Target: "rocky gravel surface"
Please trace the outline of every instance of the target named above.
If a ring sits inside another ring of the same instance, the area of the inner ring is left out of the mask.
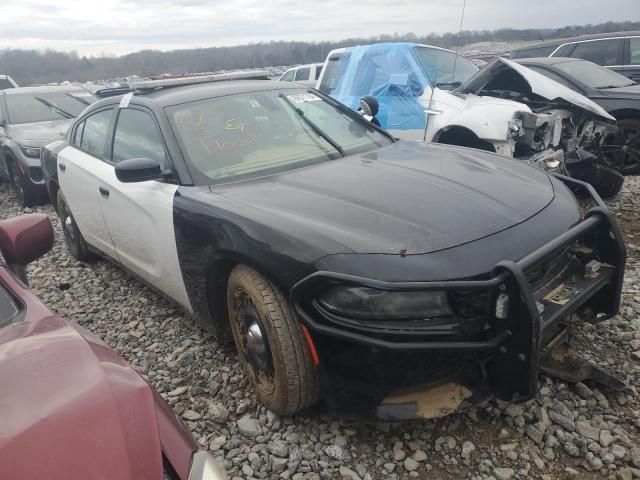
[[[49,214],[58,235],[53,251],[27,268],[32,288],[50,308],[96,334],[123,355],[167,399],[203,447],[213,452],[231,479],[311,480],[341,478],[356,480],[422,478],[447,479],[576,478],[606,478],[624,480],[640,477],[640,406],[638,392],[640,373],[640,222],[640,179],[628,177],[622,192],[612,204],[630,247],[623,306],[619,316],[595,326],[588,325],[576,329],[572,339],[587,349],[583,353],[626,380],[628,387],[624,392],[611,392],[592,384],[572,385],[542,377],[538,398],[517,406],[496,401],[475,410],[434,421],[420,421],[398,424],[372,424],[330,416],[319,407],[294,417],[279,418],[259,404],[243,376],[234,350],[220,345],[174,306],[107,261],[84,264],[75,261],[66,251],[57,217],[50,206],[34,208]],[[22,213],[8,188],[0,186],[0,218]]]

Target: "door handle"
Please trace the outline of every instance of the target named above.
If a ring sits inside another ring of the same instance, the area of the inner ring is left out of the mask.
[[[66,165],[61,163],[60,164],[59,162],[58,167],[61,172],[65,172],[66,170]]]
[[[110,193],[108,189],[101,187],[99,187],[99,191],[102,197],[107,198],[108,198]]]

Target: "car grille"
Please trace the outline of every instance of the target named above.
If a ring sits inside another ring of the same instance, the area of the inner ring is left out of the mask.
[[[573,246],[567,246],[553,252],[548,255],[541,260],[524,271],[525,277],[532,291],[536,291],[542,288],[556,277],[570,262],[573,256],[570,250]]]

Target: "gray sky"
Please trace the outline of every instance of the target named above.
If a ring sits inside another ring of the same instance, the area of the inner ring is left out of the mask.
[[[421,34],[458,31],[462,0],[151,0],[55,0],[0,0],[0,47],[75,50],[81,54],[94,55],[105,53],[118,55],[148,48],[166,50],[197,47],[222,46],[274,40],[337,40],[352,37],[366,37],[374,35],[412,32]],[[640,0],[468,0],[463,29],[538,28],[629,20],[640,20]]]

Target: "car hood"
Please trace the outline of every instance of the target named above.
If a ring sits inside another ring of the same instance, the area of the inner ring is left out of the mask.
[[[598,89],[598,93],[603,96],[609,98],[616,98],[631,99],[640,100],[640,84],[636,84],[627,86],[614,88]]]
[[[60,120],[34,123],[10,125],[6,127],[6,133],[16,141],[29,146],[41,146],[51,142],[65,137],[68,129],[71,124],[72,120]]]
[[[263,224],[288,229],[285,233],[301,238],[329,238],[349,251],[361,253],[415,254],[432,252],[470,242],[509,228],[528,219],[546,207],[555,196],[548,174],[517,161],[478,150],[409,141],[399,141],[394,144],[371,153],[356,155],[256,180],[211,187],[213,192],[234,203],[230,208]]]
[[[551,101],[563,101],[610,121],[615,121],[615,118],[608,114],[601,106],[575,91],[525,66],[498,56],[455,91],[461,93],[478,93],[490,81],[500,84],[500,77],[504,78],[504,85],[518,85],[513,79],[514,74],[522,78],[529,88],[530,92]],[[525,91],[516,90],[520,93],[529,93]]]
[[[8,472],[13,479],[42,478],[58,480],[71,478],[132,480],[156,478],[163,479],[161,451],[153,392],[147,383],[115,352],[89,334],[82,333],[61,318],[50,316],[34,321],[18,322],[0,329],[0,380],[3,392],[0,399],[0,472]]]

